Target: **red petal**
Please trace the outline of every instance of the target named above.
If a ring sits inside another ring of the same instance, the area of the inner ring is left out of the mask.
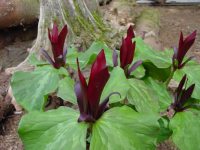
[[[135,47],[135,41],[133,44],[132,39],[133,37],[134,39],[135,34],[134,36],[133,28],[134,27],[130,26],[127,32],[127,37],[124,39],[122,39],[122,45],[120,49],[120,66],[123,68],[125,68],[127,65],[132,63],[134,57]]]
[[[63,50],[66,37],[68,32],[67,25],[65,25],[61,31],[58,37],[58,45],[59,49],[57,50],[59,50],[59,54],[62,55],[63,54]]]
[[[77,59],[78,73],[79,79],[81,84],[85,91],[86,90],[87,92],[87,87],[88,89],[87,84],[87,83],[85,78],[82,73],[80,69],[78,58]]]
[[[177,89],[176,90],[176,96],[175,101],[176,99],[175,103],[178,103],[183,90],[183,87],[185,83],[187,78],[186,75],[186,73],[183,78],[181,80],[179,84]]]
[[[128,50],[127,47],[126,42],[124,38],[122,38],[122,44],[120,50],[120,64],[121,68],[125,68],[125,66],[127,65],[126,62],[127,57],[126,59]]]
[[[179,63],[179,65],[181,64],[184,58],[184,57],[190,48],[193,44],[195,40],[196,36],[196,31],[194,31],[194,32],[189,35],[190,36],[187,36],[185,40],[183,40],[183,36],[182,31],[180,36],[179,45],[177,59]]]
[[[179,104],[180,106],[184,106],[184,105],[187,101],[187,99],[188,101],[190,97],[191,97],[195,87],[195,84],[192,84],[189,88],[182,93]]]
[[[76,94],[79,107],[80,113],[87,113],[88,107],[87,92],[87,83],[84,76],[83,75],[80,69],[79,62],[77,58],[78,74],[80,83],[77,83],[75,86],[75,92]]]
[[[135,37],[133,29],[133,26],[130,26],[127,31],[127,37],[130,37],[131,39]]]
[[[54,23],[52,31],[51,39],[52,41],[50,42],[57,43],[58,39],[58,27],[56,23]]]
[[[95,115],[97,110],[98,110],[98,107],[101,95],[102,92],[104,87],[108,80],[110,75],[109,74],[108,69],[106,65],[106,60],[105,55],[103,49],[98,55],[95,62],[93,64],[91,70],[89,82],[88,87],[88,98],[90,109],[91,112],[93,116]]]

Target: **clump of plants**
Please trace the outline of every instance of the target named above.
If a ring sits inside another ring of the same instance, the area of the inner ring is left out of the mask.
[[[31,72],[17,72],[13,75],[11,83],[13,92],[17,102],[28,112],[20,121],[18,131],[19,135],[23,142],[25,149],[30,150],[36,149],[47,150],[51,149],[68,150],[130,150],[154,150],[158,144],[170,139],[180,150],[195,150],[199,149],[200,117],[199,105],[200,99],[200,65],[191,57],[187,58],[186,54],[194,43],[196,36],[196,31],[191,34],[184,39],[182,32],[180,36],[179,46],[173,50],[158,51],[153,49],[149,46],[139,37],[135,37],[132,26],[128,28],[126,37],[122,38],[121,49],[112,51],[103,41],[96,41],[84,52],[79,52],[73,47],[64,48],[64,42],[67,35],[67,26],[64,26],[60,33],[55,23],[52,32],[49,28],[49,39],[52,46],[53,58],[44,50],[41,51],[49,63],[37,60],[33,53],[29,58],[31,64],[35,66],[35,70]],[[62,99],[71,103],[73,107],[61,106],[56,109],[45,111],[45,107],[47,103],[48,96],[53,94]],[[175,91],[169,90],[169,83],[172,81],[179,83]],[[77,80],[71,77],[67,70],[70,68],[74,69],[77,75]],[[91,68],[89,76],[85,76],[85,68]]]

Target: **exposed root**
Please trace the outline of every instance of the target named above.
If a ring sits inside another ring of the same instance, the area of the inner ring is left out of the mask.
[[[36,41],[32,48],[29,51],[29,53],[35,53],[38,59],[42,59],[42,57],[40,53],[41,48],[43,48],[48,51],[49,54],[51,54],[51,46],[48,37],[48,28],[55,22],[61,27],[65,24],[69,25],[68,26],[68,35],[69,35],[66,41],[68,44],[73,40],[74,36],[74,34],[72,30],[72,26],[73,26],[72,22],[73,21],[68,18],[70,14],[69,12],[73,12],[74,15],[71,15],[74,17],[70,18],[75,20],[75,19],[80,12],[78,13],[75,11],[81,11],[82,14],[84,14],[85,20],[89,20],[95,27],[95,20],[93,17],[89,7],[87,7],[87,4],[94,4],[93,6],[95,7],[95,2],[82,0],[75,2],[80,6],[81,10],[77,10],[75,9],[73,10],[75,4],[73,3],[76,1],[70,0],[61,0],[57,1],[47,0],[40,0],[40,14],[38,28],[38,33]],[[27,57],[22,63],[15,67],[6,69],[6,73],[8,74],[12,74],[17,71],[30,71],[34,70],[34,67],[29,64],[28,59]],[[17,104],[12,92],[11,85],[7,94],[7,97],[11,97],[12,101],[12,103],[15,107],[16,111],[22,111],[22,108]],[[67,9],[62,6],[67,6],[65,5],[69,6],[66,8],[70,10],[65,10]],[[74,5],[70,6],[71,2]]]

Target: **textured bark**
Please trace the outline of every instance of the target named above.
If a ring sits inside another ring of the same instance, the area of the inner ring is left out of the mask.
[[[102,22],[99,22],[98,13],[98,5],[97,1],[83,0],[55,0],[57,1],[51,0],[40,0],[40,14],[38,26],[38,33],[36,41],[32,48],[28,49],[30,53],[35,52],[39,59],[41,59],[40,49],[43,48],[50,52],[51,54],[51,49],[50,44],[47,33],[48,29],[52,27],[54,21],[58,24],[60,28],[65,24],[67,24],[69,32],[67,38],[66,43],[71,45],[78,35],[79,40],[81,36],[85,38],[81,38],[84,39],[96,38],[100,35],[96,34],[96,32],[99,33],[103,30]],[[16,67],[6,69],[7,74],[12,74],[16,71],[22,70],[24,71],[28,71],[33,69],[28,63],[28,57],[27,59]],[[88,42],[86,41],[80,41],[86,43]]]
[[[87,39],[92,38],[93,40],[99,36],[97,33],[103,33],[104,28],[103,24],[99,18],[98,17],[98,4],[96,0],[44,0],[40,0],[40,14],[38,26],[38,33],[37,38],[33,47],[29,49],[29,53],[34,53],[37,55],[38,59],[41,59],[41,54],[40,52],[41,48],[47,49],[48,53],[51,53],[51,49],[50,44],[47,33],[50,26],[50,29],[55,21],[58,24],[60,28],[65,24],[67,24],[68,28],[68,36],[66,42],[66,44],[72,44],[76,37],[82,37],[82,39]],[[16,71],[29,71],[34,69],[35,68],[28,63],[28,58],[26,58],[23,62],[16,67],[6,69],[7,74],[12,74]],[[10,87],[9,89],[8,96],[12,97],[12,101],[17,111],[21,111],[21,108],[17,105],[15,100],[12,94],[12,91]]]
[[[3,28],[15,26],[21,24],[21,25],[26,24],[31,24],[36,21],[39,15],[39,1],[37,0],[0,0],[0,28]]]

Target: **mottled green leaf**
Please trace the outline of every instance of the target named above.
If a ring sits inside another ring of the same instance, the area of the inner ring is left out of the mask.
[[[137,111],[142,112],[159,112],[159,107],[158,98],[155,94],[153,90],[144,83],[144,81],[136,79],[129,79],[129,83],[131,86],[131,87],[128,92],[127,97],[127,98],[130,103],[136,107]]]
[[[92,134],[90,146],[90,150],[155,150],[156,140],[156,138],[159,132],[158,116],[154,114],[141,114],[136,112],[130,108],[126,106],[122,106],[124,107],[116,107],[111,109],[104,113],[102,117],[94,124],[92,130]]]
[[[188,111],[178,113],[171,119],[170,124],[170,129],[173,131],[172,138],[173,141],[180,150],[199,150],[200,148],[199,140],[200,134],[200,113],[199,111],[195,111],[187,110]]]
[[[63,99],[64,100],[68,101],[74,104],[77,104],[76,95],[75,97],[74,88],[74,80],[69,77],[65,77],[65,78],[59,81],[58,91],[57,96]]]
[[[169,92],[168,92],[165,84],[152,79],[153,78],[149,78],[145,79],[146,86],[148,86],[150,88],[154,91],[154,96],[155,94],[157,98],[159,103],[160,108],[160,112],[163,112],[167,110],[167,109],[173,101],[172,97]]]
[[[37,58],[35,53],[30,53],[28,57],[28,62],[32,65],[37,66],[42,65],[49,64],[49,63],[42,60],[38,60],[38,58]]]
[[[189,86],[193,84],[195,84],[195,88],[193,93],[192,96],[193,98],[200,99],[200,64],[199,64],[192,62],[188,64],[180,70],[177,70],[174,75],[173,77],[177,82],[181,82],[180,81],[184,75],[185,74],[187,75],[188,79],[187,86]]]
[[[169,68],[172,63],[172,59],[171,59],[173,55],[173,51],[172,50],[168,50],[162,51],[152,49],[149,45],[148,45],[140,38],[136,38],[134,39],[136,42],[136,47],[135,56],[134,60],[138,60],[149,61],[153,63],[156,67],[161,68]]]
[[[77,121],[79,114],[78,112],[70,108],[64,107],[62,107],[56,110],[52,110],[45,112],[31,112],[23,117],[21,121],[20,122],[18,132],[26,150],[81,150],[86,150],[86,142],[87,124],[83,123],[78,123]]]
[[[42,111],[47,98],[48,97],[44,95],[46,95],[53,92],[57,89],[59,80],[60,80],[59,73],[60,75],[60,70],[54,69],[53,67],[49,66],[45,66],[41,67],[37,67],[35,71],[31,72],[16,72],[13,76],[11,80],[11,85],[14,97],[19,104],[28,111],[37,110]]]
[[[141,78],[145,76],[145,70],[143,66],[144,65],[141,65],[137,68],[135,68],[137,69],[132,72],[131,71],[131,75],[132,75],[137,78]]]
[[[95,41],[97,42],[93,42],[93,43],[88,50],[87,49],[84,53],[80,54],[79,59],[81,67],[85,67],[86,65],[91,64],[93,63],[98,53],[99,53],[103,48],[105,53],[107,65],[112,66],[113,66],[112,57],[112,50],[109,48],[108,47],[104,42],[100,41]]]
[[[110,93],[115,92],[119,92],[121,95],[121,99],[119,95],[114,95],[110,97],[110,101],[108,102],[113,103],[118,102],[124,99],[125,98],[130,87],[130,86],[127,79],[126,78],[126,77],[123,70],[119,67],[115,67],[112,71],[109,79],[103,91],[101,100],[104,100]]]

